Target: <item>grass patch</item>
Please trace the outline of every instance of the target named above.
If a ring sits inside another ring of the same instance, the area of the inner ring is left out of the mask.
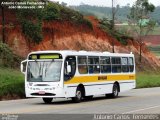
[[[160,87],[160,74],[156,73],[158,74],[154,73],[137,73],[137,81],[136,79],[137,84],[137,88],[143,88],[156,87]]]
[[[23,74],[19,71],[14,69],[4,68],[0,68],[0,99],[2,99],[7,96],[11,97],[16,96],[18,96],[18,98],[23,98],[25,94],[24,93],[24,78]],[[10,97],[9,99],[11,99]]]

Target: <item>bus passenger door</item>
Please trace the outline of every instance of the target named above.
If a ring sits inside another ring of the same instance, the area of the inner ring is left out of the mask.
[[[64,81],[67,81],[73,78],[75,74],[76,70],[76,57],[74,56],[70,56],[66,57],[64,65]]]

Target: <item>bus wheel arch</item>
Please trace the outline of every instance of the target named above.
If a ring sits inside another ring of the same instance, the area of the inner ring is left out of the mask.
[[[117,98],[120,91],[120,86],[118,82],[116,81],[113,85],[112,92],[111,96],[112,94],[112,98]]]
[[[82,99],[85,95],[85,88],[83,84],[79,84],[77,87],[75,94],[75,97],[72,98],[73,101],[77,103],[81,102]]]
[[[120,92],[120,87],[119,82],[116,81],[116,82],[112,85],[117,84],[118,88],[118,92]]]

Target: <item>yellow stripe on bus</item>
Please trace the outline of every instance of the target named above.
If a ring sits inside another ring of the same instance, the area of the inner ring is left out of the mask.
[[[68,84],[81,83],[96,82],[112,81],[116,81],[129,80],[135,80],[136,77],[135,74],[130,74],[128,75],[105,75],[91,76],[76,76],[72,78],[73,79],[64,82],[64,84]]]

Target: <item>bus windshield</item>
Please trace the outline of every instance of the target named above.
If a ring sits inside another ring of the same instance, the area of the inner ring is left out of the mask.
[[[60,61],[42,61],[44,62],[40,61],[33,61],[28,63],[27,72],[27,80],[31,82],[53,82],[60,81],[60,77],[61,71],[62,62]]]

